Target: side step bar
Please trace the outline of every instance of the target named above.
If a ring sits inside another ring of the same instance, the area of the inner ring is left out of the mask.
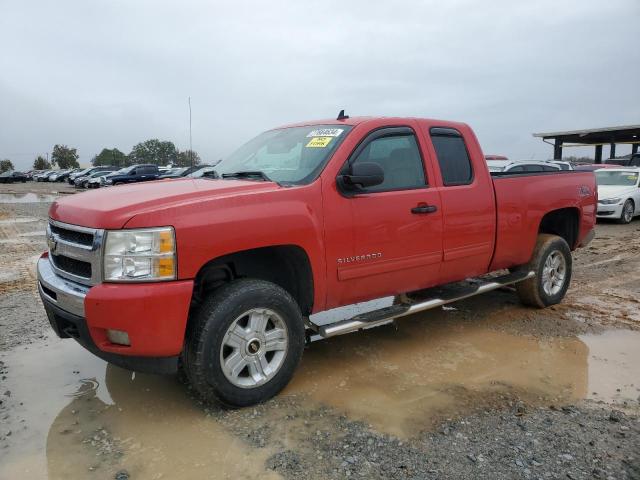
[[[326,338],[349,333],[362,329],[366,329],[389,323],[398,318],[438,307],[493,290],[531,278],[536,275],[534,271],[517,271],[497,277],[486,279],[476,279],[454,283],[418,292],[419,298],[415,303],[401,303],[355,316],[349,319],[318,327],[317,331],[320,336]]]

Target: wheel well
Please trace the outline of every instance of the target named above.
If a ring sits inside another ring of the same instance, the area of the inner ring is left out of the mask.
[[[227,282],[241,278],[252,278],[264,280],[277,284],[289,293],[298,304],[303,315],[308,315],[312,312],[314,294],[312,272],[308,256],[302,248],[294,245],[280,245],[253,249],[234,253],[211,260],[201,268],[196,277],[194,287],[194,299],[197,303],[207,294]]]
[[[579,209],[571,207],[552,211],[545,214],[540,223],[539,233],[543,233],[554,234],[564,238],[567,243],[572,250],[574,249],[578,238],[579,228]]]

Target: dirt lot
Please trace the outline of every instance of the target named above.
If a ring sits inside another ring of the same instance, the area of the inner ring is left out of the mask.
[[[52,335],[35,290],[34,262],[45,248],[44,231],[49,203],[56,196],[74,191],[59,184],[0,185],[0,478],[179,479],[224,478],[309,479],[342,478],[392,479],[501,478],[640,479],[640,219],[628,225],[598,224],[596,241],[575,254],[574,282],[564,303],[542,311],[521,307],[512,291],[500,291],[400,321],[396,325],[314,343],[306,350],[302,365],[291,384],[275,399],[252,409],[230,410],[200,403],[176,378],[134,374],[103,363],[70,340],[60,340]]]

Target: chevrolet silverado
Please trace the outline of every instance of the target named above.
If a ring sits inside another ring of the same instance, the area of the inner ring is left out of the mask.
[[[49,208],[48,249],[38,261],[38,288],[51,325],[60,337],[71,337],[104,360],[132,370],[161,373],[184,372],[184,376],[203,397],[235,406],[255,404],[276,395],[290,380],[308,342],[320,339],[385,324],[404,316],[512,284],[523,303],[540,308],[560,302],[569,286],[572,268],[571,251],[588,243],[594,235],[597,195],[594,173],[570,171],[490,174],[480,146],[471,128],[464,123],[416,118],[349,118],[341,113],[337,119],[294,124],[261,133],[217,165],[206,177],[125,185],[59,198]]]

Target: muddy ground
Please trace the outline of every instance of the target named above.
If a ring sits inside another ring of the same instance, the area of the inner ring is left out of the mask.
[[[51,333],[35,291],[34,262],[45,246],[43,234],[50,200],[74,190],[60,185],[32,184],[0,186],[0,478],[41,479],[279,478],[292,479],[358,478],[377,479],[571,478],[639,479],[640,470],[640,219],[627,226],[599,223],[595,242],[575,254],[574,282],[563,304],[538,311],[520,306],[512,291],[499,291],[400,321],[395,325],[311,344],[293,381],[279,397],[255,408],[228,410],[199,402],[176,378],[134,374],[106,364],[69,340],[58,340]]]

